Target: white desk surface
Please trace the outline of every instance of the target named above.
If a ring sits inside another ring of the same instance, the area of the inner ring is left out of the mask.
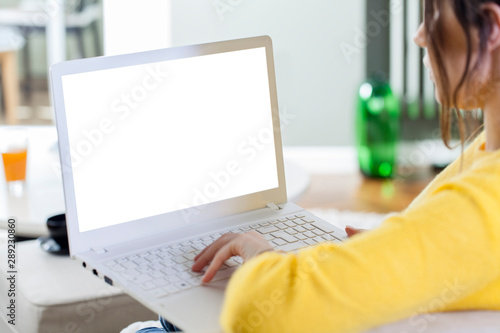
[[[35,237],[49,234],[45,223],[48,217],[66,212],[65,211],[63,191],[61,175],[58,171],[59,159],[57,144],[57,133],[54,126],[28,126],[29,138],[26,184],[26,189],[24,195],[20,197],[15,197],[7,191],[3,168],[3,163],[0,163],[0,229],[7,229],[7,221],[9,217],[15,217],[18,221],[16,236]],[[294,162],[285,162],[285,171],[287,182],[287,192],[289,201],[293,202],[299,199],[310,183],[310,175]],[[5,127],[0,126],[0,131]]]

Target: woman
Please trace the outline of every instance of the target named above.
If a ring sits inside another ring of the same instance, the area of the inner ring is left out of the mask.
[[[325,244],[287,255],[274,251],[271,245],[256,233],[224,235],[196,257],[192,270],[199,271],[208,265],[203,281],[209,282],[224,261],[234,255],[242,256],[246,262],[233,276],[228,286],[221,322],[225,332],[360,332],[370,328],[425,312],[482,309],[500,310],[500,130],[500,0],[425,0],[425,19],[415,37],[415,43],[429,51],[424,61],[436,86],[436,97],[443,106],[442,120],[443,136],[446,143],[449,138],[452,109],[482,109],[485,117],[485,130],[463,155],[438,176],[403,213],[389,218],[377,230],[361,233],[352,229],[347,230],[352,238],[343,245]]]

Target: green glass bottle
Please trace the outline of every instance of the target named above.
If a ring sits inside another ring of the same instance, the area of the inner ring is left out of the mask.
[[[399,140],[400,114],[399,104],[388,83],[379,75],[371,78],[360,86],[358,94],[358,100],[356,120],[356,131],[358,156],[360,168],[364,175],[371,177],[382,178],[391,178],[396,174],[397,160],[397,145]]]

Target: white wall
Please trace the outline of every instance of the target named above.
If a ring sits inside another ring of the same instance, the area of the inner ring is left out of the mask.
[[[172,35],[173,46],[261,35],[270,35],[274,42],[279,103],[281,110],[287,114],[283,137],[285,145],[352,145],[354,141],[354,119],[356,91],[358,86],[364,78],[365,66],[365,49],[357,48],[357,52],[347,59],[340,48],[342,44],[359,45],[359,31],[364,30],[365,0],[222,0],[163,0],[171,3]],[[34,38],[32,52],[37,55],[32,58],[34,74],[45,74],[46,68],[44,39]],[[143,2],[136,1],[140,8],[137,12],[137,17],[152,17]],[[135,25],[131,15],[126,15],[130,25]],[[73,46],[74,39],[68,38],[69,49]],[[134,43],[134,36],[129,36],[128,43]],[[219,12],[215,9],[214,4],[221,6]],[[118,11],[118,15],[122,16],[122,11]]]
[[[160,0],[142,0],[139,2],[136,0],[103,0],[103,33],[104,55],[112,55],[144,51],[169,47],[171,43],[170,23],[171,19],[170,7],[170,1]],[[133,24],[131,23],[130,17],[134,17]]]
[[[270,35],[274,42],[275,61],[280,109],[289,114],[283,136],[285,145],[352,145],[354,141],[354,116],[357,87],[364,78],[365,60],[364,49],[358,49],[359,54],[355,54],[348,59],[344,55],[340,47],[343,42],[355,46],[356,28],[364,30],[365,0],[309,0],[172,0],[172,42],[174,46],[261,35]],[[217,10],[214,4],[219,6]]]

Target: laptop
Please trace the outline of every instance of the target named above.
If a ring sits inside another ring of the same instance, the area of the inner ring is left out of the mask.
[[[71,257],[109,284],[120,288],[147,307],[187,332],[220,332],[219,319],[226,285],[231,275],[244,261],[236,256],[226,262],[211,283],[201,284],[201,274],[190,271],[194,256],[224,233],[257,231],[279,250],[293,251],[322,242],[342,242],[346,233],[287,200],[272,43],[268,36],[250,38],[64,62],[51,67],[51,78],[65,199],[68,234]]]

